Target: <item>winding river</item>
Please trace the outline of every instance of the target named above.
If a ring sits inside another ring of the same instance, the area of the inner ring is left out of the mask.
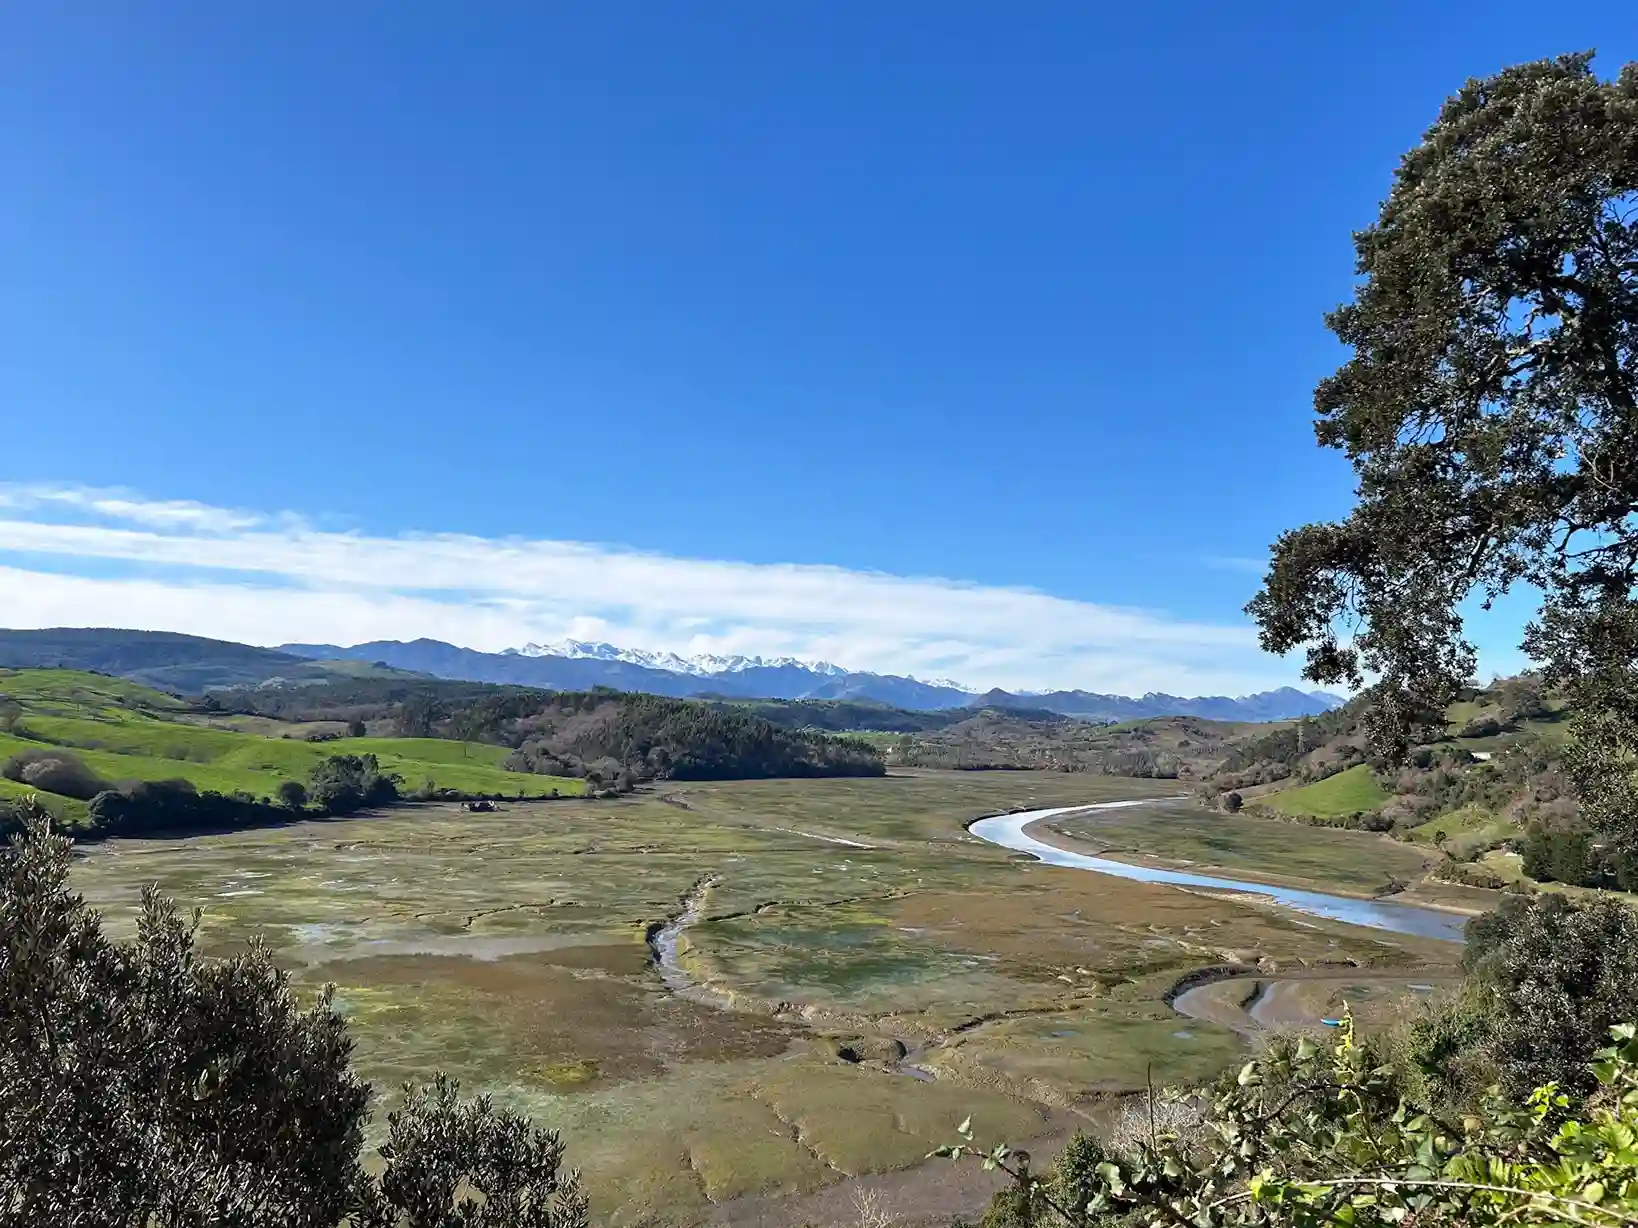
[[[1356,925],[1446,941],[1462,942],[1466,915],[1391,901],[1357,898],[1128,863],[1069,851],[1036,839],[1025,831],[1029,825],[1055,816],[1154,804],[1152,799],[1024,811],[981,819],[968,826],[972,835],[996,845],[1031,855],[1050,865],[1087,870],[1137,881],[1258,895],[1297,912]]]

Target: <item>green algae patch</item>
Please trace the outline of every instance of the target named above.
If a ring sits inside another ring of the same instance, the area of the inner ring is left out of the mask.
[[[595,1061],[579,1060],[581,1061],[552,1063],[538,1068],[536,1072],[542,1080],[556,1089],[564,1090],[582,1087],[597,1079],[599,1075],[599,1064]]]

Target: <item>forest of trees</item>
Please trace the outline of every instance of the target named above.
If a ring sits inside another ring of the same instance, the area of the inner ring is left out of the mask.
[[[512,747],[507,766],[515,770],[581,777],[603,788],[657,779],[687,780],[880,775],[885,771],[880,756],[866,744],[812,730],[781,727],[737,705],[605,691],[562,693],[463,682],[405,683],[389,680],[363,680],[326,687],[226,693],[218,701],[232,709],[291,720],[338,720],[389,723],[400,736],[457,738]]]

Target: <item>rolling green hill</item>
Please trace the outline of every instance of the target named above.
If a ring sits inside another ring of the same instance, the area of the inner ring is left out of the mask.
[[[1376,810],[1392,796],[1384,789],[1368,766],[1360,764],[1309,785],[1272,794],[1263,800],[1263,804],[1284,814],[1321,818],[1333,818],[1355,813]]]
[[[68,750],[109,783],[185,778],[201,790],[271,797],[283,781],[305,781],[317,765],[334,754],[375,754],[383,772],[400,775],[406,789],[446,789],[465,793],[538,796],[583,793],[585,781],[507,770],[501,766],[510,752],[506,747],[433,738],[363,737],[308,741],[300,727],[290,726],[290,736],[275,735],[279,722],[263,721],[260,735],[213,725],[221,719],[164,693],[125,680],[72,670],[0,670],[0,762],[20,753],[58,748]],[[47,806],[65,820],[83,816],[84,805],[67,798],[46,797]],[[35,790],[10,779],[0,781],[0,798],[15,798]]]

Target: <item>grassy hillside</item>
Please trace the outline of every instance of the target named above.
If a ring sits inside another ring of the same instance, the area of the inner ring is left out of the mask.
[[[362,737],[307,741],[301,727],[290,726],[291,737],[277,735],[278,722],[263,721],[259,734],[212,726],[210,713],[191,709],[180,699],[128,681],[71,670],[0,670],[0,691],[9,727],[0,732],[0,762],[22,752],[66,748],[104,779],[111,782],[187,779],[201,790],[271,797],[284,780],[305,781],[317,764],[336,754],[374,754],[385,772],[398,774],[409,791],[426,787],[470,793],[541,796],[555,790],[564,795],[584,792],[582,780],[510,771],[500,766],[510,752],[505,747],[432,738]],[[83,805],[66,798],[47,798],[49,807],[66,819],[83,815]],[[33,790],[11,780],[0,781],[0,798],[15,798]]]
[[[1456,882],[1494,886],[1493,857],[1507,851],[1530,878],[1588,886],[1626,885],[1636,873],[1613,862],[1593,833],[1586,830],[1559,762],[1570,714],[1534,675],[1521,675],[1468,691],[1428,728],[1401,765],[1372,761],[1364,726],[1365,704],[1359,700],[1335,712],[1230,742],[1216,771],[1208,774],[1199,792],[1215,800],[1237,792],[1249,812],[1305,821],[1369,827],[1447,854],[1439,874]]]
[[[54,821],[68,827],[77,827],[85,821],[87,814],[86,803],[79,800],[42,793],[31,787],[0,777],[0,818],[4,815],[6,806],[29,797],[35,797],[52,816]]]
[[[1368,766],[1360,764],[1309,785],[1273,794],[1263,800],[1263,804],[1286,815],[1331,818],[1380,808],[1392,796],[1382,786]]]
[[[1468,860],[1520,835],[1520,829],[1512,819],[1477,805],[1469,805],[1437,816],[1421,824],[1408,828],[1405,834],[1413,841],[1434,846],[1460,860]]]

